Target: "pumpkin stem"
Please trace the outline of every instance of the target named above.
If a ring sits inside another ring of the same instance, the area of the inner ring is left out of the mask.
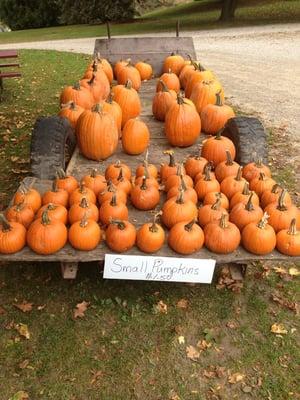
[[[248,195],[250,194],[249,187],[249,182],[246,181],[244,185],[244,187],[242,193],[244,195]]]
[[[177,103],[180,105],[184,104],[184,98],[182,94],[180,93],[178,93],[177,96]]]
[[[63,109],[68,108],[72,110],[76,110],[76,103],[74,101],[70,101],[64,104],[61,104],[61,109]]]
[[[120,168],[119,176],[118,176],[117,180],[120,182],[124,181],[123,168]]]
[[[223,213],[220,220],[220,224],[219,224],[222,229],[224,229],[228,227],[227,219],[227,215],[224,213]]]
[[[91,111],[94,112],[101,114],[102,114],[103,110],[103,105],[101,103],[97,103],[92,107]]]
[[[65,172],[63,168],[59,168],[58,170],[57,168],[56,174],[59,179],[65,179],[67,177]]]
[[[274,184],[271,190],[271,193],[277,194],[278,193],[278,189],[280,189],[280,185],[276,183],[277,184]]]
[[[248,200],[245,206],[245,209],[248,211],[252,211],[254,210],[254,206],[252,202],[253,192],[251,192]]]
[[[167,154],[168,154],[170,158],[169,162],[169,166],[172,167],[176,166],[174,154],[173,150],[167,150],[162,153]]]
[[[262,172],[260,172],[259,176],[259,180],[265,180],[265,174]]]
[[[238,169],[237,174],[235,178],[236,181],[241,181],[242,179],[242,168],[244,167],[240,166]]]
[[[162,211],[159,212],[154,215],[152,224],[149,228],[150,231],[153,232],[153,233],[158,231],[158,227],[157,223],[158,217],[162,215]]]
[[[147,188],[147,182],[146,184],[147,180],[146,176],[143,176],[142,181],[142,183],[140,187],[141,190],[146,190]]]
[[[216,101],[215,105],[218,106],[223,106],[223,104],[220,93],[222,92],[220,90],[217,94],[216,92]]]
[[[179,194],[176,200],[176,203],[179,204],[184,204],[184,196],[183,198],[184,194],[184,192],[180,187],[179,192]]]
[[[3,214],[0,214],[0,220],[2,227],[2,232],[7,232],[11,230],[11,226],[6,218]]]
[[[87,208],[89,207],[88,204],[87,200],[84,196],[81,200],[80,205],[81,208]]]
[[[85,187],[85,183],[84,182],[80,182],[79,189],[79,191],[82,195],[83,194],[86,192]]]
[[[56,209],[58,207],[53,203],[49,203],[46,208],[48,211],[52,211]]]
[[[185,192],[187,189],[187,187],[183,177],[183,174],[180,175],[181,184],[180,188]]]
[[[221,140],[223,131],[224,131],[224,128],[220,129],[216,134],[215,139],[217,140]]]
[[[107,191],[110,192],[115,192],[116,190],[114,185],[111,179],[108,179],[107,184]]]
[[[162,88],[162,91],[165,92],[169,92],[169,89],[165,83],[161,78],[159,81],[159,82]]]
[[[286,206],[284,202],[285,194],[286,196],[287,190],[285,189],[283,189],[280,195],[278,200],[278,204],[277,209],[281,211],[287,211],[288,208]]]
[[[130,79],[128,79],[125,84],[125,86],[124,84],[125,88],[130,89],[132,89],[132,83]]]
[[[297,233],[296,222],[296,218],[293,218],[291,221],[290,226],[287,232],[290,235],[296,235]]]
[[[107,103],[112,104],[113,100],[114,94],[111,90],[106,100]]]
[[[80,82],[79,81],[77,82],[73,85],[73,89],[77,90],[81,90]]]
[[[110,204],[110,205],[114,207],[118,205],[117,204],[116,192],[114,192],[111,199]]]
[[[41,223],[44,225],[48,225],[52,222],[51,221],[49,218],[48,211],[47,209],[43,211],[41,219]]]
[[[81,227],[85,228],[88,224],[87,216],[88,216],[86,212],[85,212],[80,222],[80,227]]]
[[[255,163],[255,166],[259,168],[262,168],[263,167],[262,158],[258,158]]]
[[[232,166],[233,164],[233,162],[231,154],[229,150],[226,150],[226,165]]]
[[[95,178],[96,178],[97,174],[97,169],[95,168],[93,168],[91,172],[90,177]]]
[[[222,197],[218,196],[216,201],[211,207],[211,209],[215,210],[219,210],[221,206],[221,198]]]
[[[262,218],[257,225],[260,229],[265,229],[268,222],[269,215],[265,212]]]
[[[24,203],[25,199],[21,199],[23,200],[21,201],[15,205],[15,210],[18,212],[20,212],[24,206],[25,205]]]
[[[195,222],[195,220],[193,220],[188,223],[189,224],[184,225],[184,229],[189,232],[191,231],[193,226]]]
[[[198,66],[199,71],[206,71],[206,69],[202,66],[200,62],[199,61]]]
[[[57,180],[55,179],[54,178],[52,185],[52,192],[58,192]]]
[[[204,180],[207,181],[211,181],[211,173],[210,175],[211,169],[211,164],[209,163],[207,163],[204,169]]]
[[[124,221],[116,219],[111,218],[110,221],[111,224],[117,225],[118,229],[123,230],[125,229],[126,225]]]

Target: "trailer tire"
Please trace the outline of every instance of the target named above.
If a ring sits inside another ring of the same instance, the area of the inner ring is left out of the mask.
[[[266,133],[262,124],[257,118],[241,116],[229,119],[226,124],[222,134],[232,140],[236,148],[236,161],[242,165],[244,165],[257,159],[261,159],[264,163],[268,163],[268,154]]]
[[[76,144],[76,139],[74,134],[74,130],[67,119],[57,116],[52,116],[48,117],[40,117],[37,119],[33,128],[31,142],[31,171],[33,176],[42,179],[54,179],[57,169],[61,168],[65,169]]]

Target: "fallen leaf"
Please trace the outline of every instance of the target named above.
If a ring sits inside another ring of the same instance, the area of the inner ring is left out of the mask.
[[[29,396],[27,392],[23,391],[18,391],[18,392],[14,394],[11,398],[8,399],[10,400],[25,400],[29,399]]]
[[[24,301],[23,302],[23,303],[18,304],[14,304],[14,306],[20,310],[25,313],[28,312],[30,312],[32,309],[33,303],[28,303]]]
[[[284,268],[280,266],[278,267],[273,267],[273,269],[276,273],[281,274],[286,274],[287,272],[288,271]]]
[[[179,344],[185,344],[185,340],[184,336],[179,336],[178,339]]]
[[[228,381],[231,384],[235,384],[244,380],[245,376],[246,375],[238,372],[230,375],[229,374]]]
[[[92,376],[91,383],[92,385],[95,384],[98,379],[103,376],[103,372],[100,370],[96,371],[92,370],[91,373],[92,371]]]
[[[299,314],[299,304],[295,302],[290,301],[281,296],[280,293],[279,293],[276,292],[271,294],[271,299],[275,302],[279,304],[283,307],[287,308],[292,311],[293,311],[297,314]]]
[[[203,375],[205,377],[209,379],[216,378],[216,374],[215,371],[210,371],[204,370]]]
[[[181,400],[177,393],[173,390],[171,390],[169,394],[169,400]]]
[[[247,385],[246,385],[242,387],[242,391],[245,393],[251,393],[252,389],[252,387]]]
[[[160,313],[167,314],[167,306],[161,299],[156,305],[155,307],[156,311]]]
[[[30,333],[27,325],[22,323],[19,323],[15,325],[15,329],[17,330],[19,334],[27,339],[30,339]]]
[[[46,304],[38,306],[37,305],[37,310],[41,311],[42,310],[46,307]]]
[[[291,267],[290,269],[289,267],[289,275],[294,276],[298,276],[300,275],[300,271],[296,268],[295,267]]]
[[[207,340],[202,339],[204,340],[199,340],[197,344],[197,347],[201,350],[205,350],[211,347],[212,345],[211,343],[206,341]]]
[[[74,313],[73,315],[75,319],[78,318],[83,318],[85,316],[85,312],[90,304],[89,302],[84,301],[82,302],[77,304],[75,310],[74,308]]]
[[[180,299],[177,303],[176,307],[182,309],[186,309],[188,306],[188,300],[183,298],[184,299]]]
[[[6,314],[6,310],[2,307],[0,305],[0,315],[2,315]]]
[[[186,347],[186,354],[188,358],[194,361],[197,361],[199,359],[200,355],[200,353],[194,346],[190,345]]]
[[[282,323],[276,323],[271,326],[271,332],[275,334],[287,334],[288,332],[285,327]]]
[[[21,369],[25,369],[29,364],[29,360],[27,359],[26,359],[20,363],[19,364],[19,368]]]
[[[236,329],[238,325],[237,324],[237,323],[233,321],[229,321],[226,323],[226,327],[227,327],[231,329]]]

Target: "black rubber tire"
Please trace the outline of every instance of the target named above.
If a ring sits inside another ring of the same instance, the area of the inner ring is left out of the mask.
[[[49,117],[39,117],[36,121],[33,129],[31,141],[31,171],[33,176],[42,179],[54,179],[57,169],[61,168],[65,169],[76,144],[76,139],[74,134],[74,130],[67,119],[57,116],[53,116]]]
[[[229,119],[225,126],[224,131],[221,133],[232,140],[236,148],[237,153],[236,156],[236,161],[242,165],[244,165],[255,160],[260,159],[266,164],[268,161],[268,154],[266,133],[262,124],[257,118],[241,116]]]

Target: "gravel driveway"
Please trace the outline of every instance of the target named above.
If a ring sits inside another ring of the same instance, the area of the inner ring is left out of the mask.
[[[182,32],[181,36],[193,36],[198,58],[206,66],[215,71],[225,87],[225,91],[232,104],[237,105],[246,112],[254,113],[261,117],[267,126],[274,126],[282,128],[289,133],[295,143],[295,153],[294,157],[298,179],[300,181],[300,82],[300,24],[283,24],[264,26],[224,29],[208,31]],[[92,54],[94,47],[94,38],[23,43],[11,45],[4,45],[0,48],[20,48],[51,49]]]

